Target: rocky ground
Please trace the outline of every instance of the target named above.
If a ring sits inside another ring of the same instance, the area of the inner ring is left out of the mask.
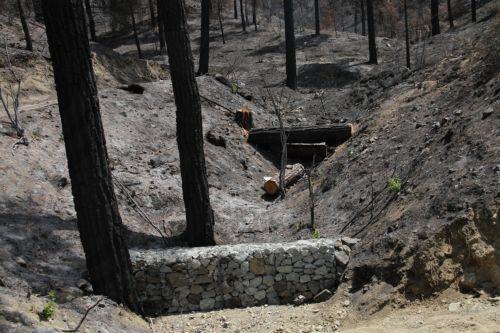
[[[352,33],[327,31],[315,38],[307,31],[297,35],[299,80],[298,92],[281,88],[284,77],[283,37],[272,23],[262,22],[258,32],[241,33],[237,22],[230,19],[226,27],[227,43],[223,45],[214,24],[211,47],[211,74],[220,73],[233,82],[241,95],[253,97],[250,102],[210,76],[198,78],[202,98],[205,144],[211,198],[217,221],[216,228],[218,243],[277,241],[312,238],[304,225],[309,222],[309,195],[305,179],[289,190],[285,200],[268,200],[261,189],[263,178],[276,172],[277,157],[245,143],[245,133],[233,122],[234,112],[242,108],[252,109],[257,127],[276,124],[268,95],[279,96],[287,125],[353,122],[357,134],[315,167],[312,174],[316,205],[316,226],[322,238],[343,235],[360,237],[361,243],[353,250],[343,291],[328,303],[298,307],[267,307],[160,318],[146,322],[106,299],[84,324],[89,331],[233,331],[275,332],[347,330],[364,331],[495,330],[498,325],[498,306],[487,298],[498,293],[500,277],[498,213],[500,173],[499,141],[498,6],[492,1],[479,9],[479,22],[473,25],[465,18],[457,20],[457,28],[412,46],[413,71],[404,69],[401,40],[379,38],[380,66],[366,65],[367,38]],[[51,73],[43,32],[35,29],[35,54],[22,52],[20,26],[9,26],[0,14],[0,30],[7,39],[15,70],[22,75],[21,114],[29,145],[19,145],[2,112],[0,118],[0,321],[1,329],[27,331],[36,326],[63,328],[75,326],[85,309],[99,298],[85,295],[85,263],[78,236]],[[182,232],[184,224],[178,157],[175,141],[175,107],[164,57],[153,56],[150,32],[143,32],[143,47],[151,59],[144,61],[134,60],[134,43],[105,39],[105,45],[93,44],[102,115],[122,216],[129,232],[131,248],[155,248],[162,244],[151,222],[169,236]],[[53,322],[40,322],[38,315],[50,290],[56,291],[59,310]],[[147,90],[141,96],[118,88],[133,82],[141,82]],[[198,48],[197,20],[190,20],[195,60]],[[448,290],[450,298],[436,298],[436,293],[450,289],[473,293],[477,300]],[[387,181],[398,178],[402,184],[399,191],[390,190]],[[0,66],[0,83],[7,79],[6,65]]]

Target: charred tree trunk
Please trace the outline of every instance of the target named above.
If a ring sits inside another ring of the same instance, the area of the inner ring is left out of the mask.
[[[44,23],[44,16],[42,8],[42,3],[41,5],[42,0],[32,0],[34,13],[35,15],[35,20],[40,23]]]
[[[253,0],[252,11],[252,21],[254,25],[254,30],[257,31],[257,20],[256,16],[257,6],[257,0]]]
[[[431,0],[431,20],[432,34],[433,36],[439,34],[440,34],[439,15],[439,0]]]
[[[86,262],[95,294],[104,294],[119,303],[123,303],[136,312],[141,312],[136,292],[129,254],[125,242],[124,228],[119,212],[112,181],[112,175],[108,165],[108,157],[99,108],[96,82],[91,60],[82,0],[52,0],[43,2],[43,11],[45,16],[46,30],[53,67],[70,176],[79,232],[86,258]]]
[[[96,41],[96,35],[95,24],[93,16],[92,9],[91,5],[90,0],[85,0],[85,5],[86,13],[88,24],[90,36],[91,41]]]
[[[222,5],[221,0],[217,0],[217,4],[218,16],[219,25],[221,33],[222,41],[224,45],[225,43],[225,38],[223,26],[222,13]]]
[[[377,64],[378,62],[377,58],[376,39],[374,19],[373,0],[368,0],[366,1],[367,7],[367,20],[368,26],[369,48],[369,63],[372,64]]]
[[[476,0],[471,0],[471,18],[472,22],[476,22]]]
[[[17,4],[20,18],[25,38],[26,42],[26,50],[31,51],[33,51],[32,41],[29,29],[24,12],[24,10],[21,3],[21,0],[17,0]]]
[[[242,25],[242,29],[245,33],[246,31],[246,25],[244,13],[243,0],[240,0],[240,13]]]
[[[233,1],[234,11],[234,19],[237,19],[238,17],[237,4],[237,0],[235,0]]]
[[[295,44],[294,23],[294,19],[293,0],[284,0],[285,33],[286,55],[286,85],[291,89],[296,90],[297,86],[296,61],[296,48]]]
[[[249,26],[248,10],[248,0],[245,0],[244,5],[245,17],[246,25]]]
[[[209,39],[210,17],[210,0],[202,0],[201,5],[201,32],[200,47],[199,66],[198,70],[197,75],[204,75],[208,73],[209,61]]]
[[[454,26],[454,22],[453,15],[452,11],[451,0],[447,0],[447,5],[448,19],[450,28],[453,28]]]
[[[406,60],[407,68],[409,69],[411,68],[410,51],[409,29],[408,19],[407,0],[403,0],[404,10],[405,30],[406,54]]]
[[[187,226],[184,236],[190,246],[207,246],[215,244],[213,231],[214,215],[210,203],[204,152],[202,126],[200,97],[194,73],[194,68],[183,0],[161,1],[160,11],[165,27],[167,47],[176,106],[177,130],[177,141],[179,150],[183,195],[185,205]]]
[[[162,1],[163,0],[158,0],[157,3],[157,13],[158,13],[157,17],[158,31],[158,35],[160,47],[160,54],[164,54],[166,50],[165,36],[164,29],[164,25],[162,19],[162,18],[159,14],[160,1]]]
[[[366,36],[366,20],[364,0],[360,0],[361,17],[362,33],[363,36]]]
[[[155,13],[153,0],[148,0],[148,3],[150,12],[151,24],[151,28],[153,29],[157,26],[156,17]]]
[[[354,12],[354,33],[357,34],[358,32],[358,10],[356,6],[355,5]]]
[[[141,49],[140,41],[138,35],[135,18],[134,11],[132,6],[129,6],[129,11],[131,19],[134,36],[134,37],[139,59],[140,58],[141,60],[143,57]]]
[[[319,5],[319,0],[314,0],[315,14],[315,33],[318,37],[320,34],[320,22]]]

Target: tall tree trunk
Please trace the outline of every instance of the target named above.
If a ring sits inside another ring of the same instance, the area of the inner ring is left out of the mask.
[[[354,33],[357,34],[358,32],[358,10],[356,5],[355,4],[354,11]]]
[[[151,23],[151,27],[153,30],[157,26],[156,17],[155,13],[153,0],[148,0],[149,9],[150,13]]]
[[[33,51],[32,41],[29,29],[24,12],[24,10],[21,3],[21,0],[17,0],[17,4],[20,18],[25,38],[26,42],[26,50],[31,51]]]
[[[108,157],[100,113],[96,82],[91,60],[82,0],[49,0],[42,3],[48,41],[53,67],[70,176],[79,232],[86,258],[86,262],[95,294],[104,294],[119,303],[123,303],[136,312],[141,312],[136,292],[129,254],[125,242],[124,227],[118,210],[118,206],[113,187],[111,172],[108,165]]]
[[[222,5],[221,0],[217,0],[217,2],[218,18],[221,34],[223,44],[225,44],[225,38],[223,26],[222,13]]]
[[[244,15],[244,11],[243,0],[240,0],[240,13],[242,25],[242,29],[245,33],[246,31],[246,24]]]
[[[210,17],[210,0],[201,0],[201,32],[200,45],[199,66],[198,70],[197,75],[204,75],[208,73],[209,61],[209,39]]]
[[[294,19],[293,0],[284,0],[284,7],[285,29],[286,58],[286,84],[290,89],[296,90],[297,86],[296,61],[296,49],[295,42],[294,23]]]
[[[431,20],[432,34],[433,36],[439,34],[440,34],[439,14],[439,0],[431,0]]]
[[[471,0],[471,18],[472,22],[476,22],[476,0]]]
[[[194,73],[194,68],[183,0],[161,1],[160,11],[165,27],[166,39],[175,101],[177,109],[176,113],[177,121],[177,138],[180,160],[183,195],[185,205],[187,226],[185,233],[185,238],[190,246],[207,246],[215,244],[213,232],[214,218],[210,203],[203,145],[203,139],[200,96]]]
[[[235,0],[233,1],[234,9],[234,19],[237,19],[238,17],[237,4],[237,0]]]
[[[447,5],[448,19],[450,28],[453,28],[454,26],[454,22],[453,15],[452,11],[451,0],[447,0]]]
[[[256,16],[257,6],[257,0],[253,0],[252,11],[252,21],[254,25],[254,30],[257,31],[257,20]]]
[[[159,9],[160,5],[159,3],[163,0],[158,0],[157,3],[157,13],[158,13],[157,17],[158,31],[158,35],[160,47],[160,54],[164,54],[166,50],[165,36],[164,29],[164,24],[163,24],[161,15],[159,15],[160,10]]]
[[[42,7],[42,0],[32,0],[34,13],[35,15],[35,20],[40,23],[44,23],[44,17]]]
[[[133,7],[130,4],[129,9],[129,11],[131,19],[134,36],[134,37],[139,59],[140,58],[141,60],[143,57],[141,49],[140,41],[138,35],[135,18]]]
[[[369,48],[369,63],[372,64],[377,64],[378,62],[377,58],[376,39],[374,19],[373,0],[366,0],[367,8],[367,20],[368,26]]]
[[[366,36],[366,26],[365,3],[364,5],[365,0],[360,0],[361,17],[362,31],[362,35],[365,36]]]
[[[92,9],[91,5],[90,0],[85,0],[85,4],[86,14],[87,18],[91,41],[96,41],[96,35],[95,24],[93,16]]]
[[[314,0],[315,14],[315,33],[318,37],[320,34],[320,22],[319,5],[319,0]]]
[[[403,0],[404,6],[404,12],[405,28],[405,32],[406,52],[406,60],[407,68],[409,69],[411,68],[410,51],[409,29],[408,19],[407,0]]]
[[[244,4],[245,17],[246,25],[249,26],[248,10],[248,0],[243,0],[245,1]]]

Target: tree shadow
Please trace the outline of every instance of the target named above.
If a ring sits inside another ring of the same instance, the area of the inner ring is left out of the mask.
[[[296,49],[301,50],[306,49],[310,47],[316,47],[325,42],[331,37],[325,34],[318,35],[320,36],[312,35],[308,35],[300,36],[296,38]],[[270,53],[285,53],[285,41],[278,44],[268,45],[263,47],[250,53],[251,56],[261,56]],[[272,38],[274,39],[268,42],[272,42],[275,38]]]
[[[361,78],[361,74],[355,70],[349,70],[349,67],[338,63],[312,63],[303,65],[298,68],[298,86],[308,88],[340,88],[357,81]]]
[[[63,219],[58,216],[37,214],[29,213],[0,213],[0,259],[1,273],[5,273],[4,282],[8,287],[28,288],[37,293],[44,294],[51,290],[57,290],[65,286],[75,286],[85,270],[86,266],[77,228],[76,219]]]

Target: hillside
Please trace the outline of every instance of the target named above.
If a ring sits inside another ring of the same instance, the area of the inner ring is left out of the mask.
[[[404,68],[404,50],[401,40],[377,37],[380,65],[367,65],[367,38],[352,32],[325,30],[316,38],[308,29],[297,34],[298,91],[282,88],[285,77],[284,38],[273,24],[262,25],[257,32],[242,33],[237,21],[229,19],[225,27],[226,45],[221,43],[214,19],[211,34],[210,75],[197,77],[202,102],[204,142],[211,202],[216,216],[215,233],[218,244],[279,242],[313,238],[309,229],[310,193],[305,176],[287,190],[284,200],[266,197],[262,188],[264,178],[278,172],[279,156],[245,141],[247,133],[236,124],[233,116],[238,109],[251,109],[256,127],[276,126],[277,121],[269,101],[270,95],[277,96],[285,107],[284,123],[291,126],[353,123],[354,137],[331,151],[325,159],[314,166],[311,177],[315,203],[315,227],[320,238],[352,237],[360,240],[353,249],[340,286],[331,299],[321,304],[267,306],[143,319],[107,298],[89,315],[83,327],[89,332],[258,332],[473,331],[494,332],[500,321],[498,295],[500,288],[500,198],[499,29],[498,3],[491,1],[478,8],[478,22],[472,25],[466,17],[456,18],[456,27],[412,45],[412,70]],[[43,38],[36,39],[35,53],[23,51],[21,25],[8,25],[7,18],[0,13],[0,30],[15,69],[22,76],[21,119],[29,145],[20,145],[3,112],[0,117],[0,332],[55,332],[75,326],[89,306],[101,297],[91,293],[77,227],[51,65]],[[108,37],[92,45],[94,68],[98,79],[99,99],[113,177],[130,249],[154,249],[170,245],[186,226],[176,137],[175,102],[165,56],[152,56],[147,60],[135,59],[132,35],[125,40]],[[52,290],[56,292],[58,308],[52,321],[41,321],[38,315]],[[189,22],[196,65],[199,45],[198,8],[192,7]],[[1,50],[0,83],[7,82],[6,52]],[[141,34],[143,49],[153,52],[150,31]],[[139,82],[146,90],[138,95],[121,88]],[[216,73],[228,78],[237,88],[227,86],[216,79]],[[309,168],[312,161],[300,161]],[[157,227],[167,239],[161,239]]]

